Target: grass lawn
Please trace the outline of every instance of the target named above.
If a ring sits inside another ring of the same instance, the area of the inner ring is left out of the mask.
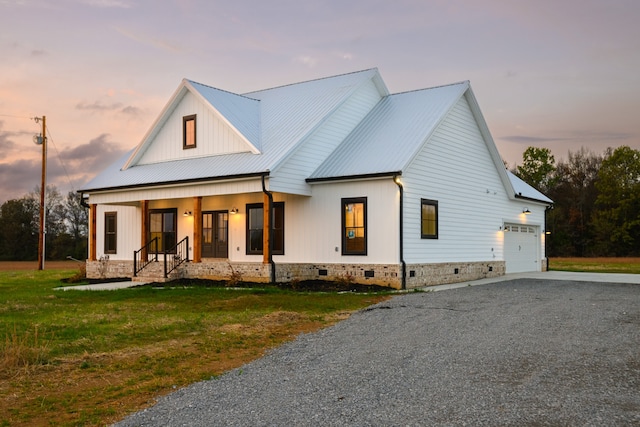
[[[563,271],[582,272],[617,273],[640,274],[640,258],[549,258],[549,270]]]
[[[155,398],[178,388],[200,380],[212,378],[261,356],[267,351],[305,332],[314,331],[346,318],[352,312],[388,298],[388,294],[335,293],[313,293],[289,291],[274,288],[233,290],[225,288],[185,287],[174,289],[135,288],[116,291],[56,291],[61,279],[76,274],[75,270],[15,271],[0,271],[0,426],[39,425],[104,425],[117,421],[132,412],[153,404]]]

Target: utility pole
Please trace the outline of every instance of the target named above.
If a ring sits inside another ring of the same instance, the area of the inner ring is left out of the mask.
[[[42,116],[42,132],[41,136],[42,152],[42,170],[40,192],[40,216],[38,250],[38,270],[44,270],[45,246],[45,201],[46,179],[46,162],[47,158],[46,145],[47,138],[46,137],[46,116]],[[34,119],[37,124],[40,119],[36,116]],[[37,144],[40,141],[36,141]]]

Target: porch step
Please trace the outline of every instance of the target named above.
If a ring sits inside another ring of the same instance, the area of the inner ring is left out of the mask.
[[[157,282],[162,283],[170,281],[176,279],[180,277],[180,267],[169,274],[168,278],[164,278],[164,264],[161,262],[154,262],[149,264],[139,272],[138,272],[136,277],[132,277],[132,281],[137,282]]]

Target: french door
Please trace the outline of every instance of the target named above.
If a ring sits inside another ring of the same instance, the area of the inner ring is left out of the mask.
[[[203,212],[202,217],[202,256],[209,258],[228,258],[228,211],[212,211],[210,212]]]

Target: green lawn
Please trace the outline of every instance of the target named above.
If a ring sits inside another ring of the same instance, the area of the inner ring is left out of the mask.
[[[259,289],[236,289],[184,286],[173,289],[135,288],[116,291],[57,291],[61,278],[72,276],[74,271],[0,271],[0,337],[5,337],[0,342],[0,425],[49,425],[53,419],[56,425],[101,425],[115,421],[130,412],[152,403],[155,397],[192,382],[218,375],[263,355],[265,351],[293,338],[300,333],[319,329],[347,317],[349,313],[387,298],[387,294],[331,293],[308,293],[283,290],[271,287]]]
[[[549,269],[559,271],[587,272],[614,273],[640,274],[640,258],[549,258]]]

